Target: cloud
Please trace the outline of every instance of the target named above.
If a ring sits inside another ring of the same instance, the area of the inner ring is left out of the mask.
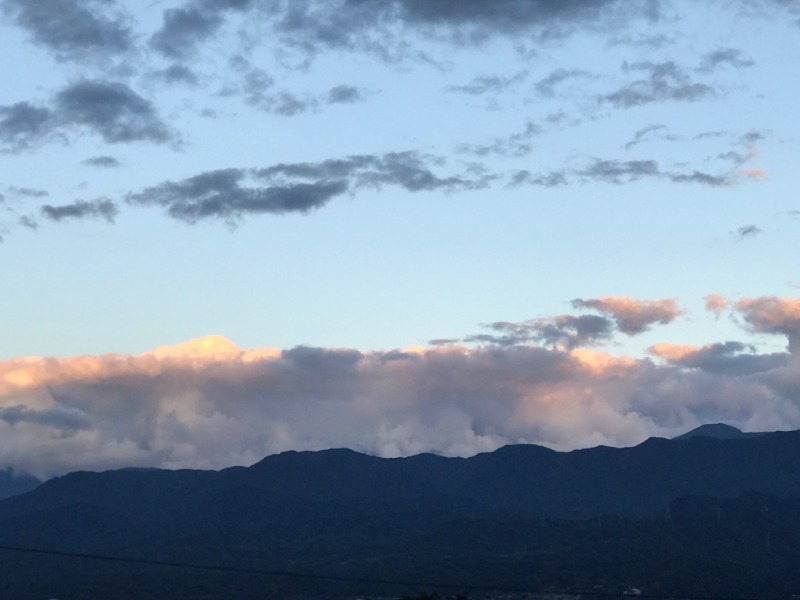
[[[530,120],[525,123],[523,129],[505,137],[499,137],[487,144],[462,144],[457,147],[458,152],[470,153],[479,156],[486,156],[492,154],[510,157],[521,157],[530,154],[533,150],[532,140],[542,134],[543,130],[542,126]]]
[[[623,160],[594,158],[589,164],[581,168],[561,169],[535,174],[527,170],[515,171],[511,177],[510,186],[526,184],[549,187],[571,184],[576,181],[583,183],[600,182],[618,185],[634,182],[644,179],[658,179],[681,184],[699,184],[714,187],[727,187],[737,183],[736,173],[713,174],[699,171],[685,172],[662,170],[657,161],[648,159],[636,160]]]
[[[572,69],[568,70],[559,68],[554,71],[547,76],[536,83],[535,88],[538,93],[544,97],[551,98],[556,95],[556,87],[568,80],[579,78],[588,78],[592,76],[589,72],[577,69]]]
[[[660,343],[650,347],[648,352],[672,363],[687,368],[698,369],[712,373],[726,374],[733,376],[749,375],[765,372],[784,367],[788,364],[789,355],[785,353],[761,354],[755,354],[755,347],[739,342],[730,341],[722,343],[708,344],[702,347],[685,346],[666,343]]]
[[[754,298],[743,298],[729,304],[733,309],[739,312],[747,323],[757,332],[766,333],[781,334],[789,336],[791,342],[792,338],[800,334],[800,299],[784,297],[768,296]]]
[[[84,126],[97,133],[108,143],[116,143],[136,141],[148,141],[156,143],[168,142],[172,137],[166,124],[158,117],[152,104],[134,92],[124,84],[113,82],[85,80],[74,84],[59,92],[55,103],[60,116],[67,124]]]
[[[171,217],[191,224],[207,218],[221,218],[232,222],[247,214],[267,214],[304,213],[323,206],[334,197],[347,192],[347,184],[343,180],[268,186],[243,185],[247,179],[248,173],[241,169],[226,169],[203,173],[179,182],[168,182],[128,195],[126,199],[129,203],[139,205],[154,205],[164,207]]]
[[[488,184],[484,176],[476,178],[468,175],[452,175],[444,177],[435,174],[430,168],[439,159],[414,152],[402,152],[379,155],[359,155],[313,163],[284,163],[257,169],[224,169],[206,172],[178,182],[168,182],[126,195],[126,201],[131,205],[164,207],[171,217],[190,223],[212,218],[223,219],[232,225],[246,215],[267,214],[307,213],[326,205],[330,200],[347,192],[353,193],[365,187],[379,189],[385,186],[398,186],[410,192],[441,190],[445,192],[481,188]]]
[[[561,186],[569,183],[566,171],[561,170],[555,171],[551,171],[547,173],[535,175],[527,170],[520,170],[512,173],[509,183],[509,187],[516,187],[525,184],[534,185],[548,188]]]
[[[185,58],[193,53],[199,43],[205,40],[217,31],[224,21],[220,16],[213,12],[204,10],[203,4],[199,4],[198,6],[165,10],[163,16],[164,22],[160,30],[151,37],[149,45],[169,58]]]
[[[659,124],[653,124],[636,131],[632,139],[624,145],[626,151],[654,137],[661,140],[674,141],[676,137],[668,133],[668,129],[665,125]]]
[[[646,78],[637,80],[613,92],[601,97],[601,100],[608,102],[617,108],[626,109],[657,102],[673,101],[684,102],[691,102],[711,97],[714,93],[714,89],[705,84],[691,82],[687,73],[673,61],[663,63],[641,62],[623,65],[623,69],[627,72],[642,72],[646,73]]]
[[[581,347],[594,345],[609,340],[613,332],[613,323],[606,318],[593,315],[559,315],[554,317],[542,318],[517,323],[507,322],[496,322],[486,326],[497,333],[491,334],[480,334],[467,337],[463,341],[470,342],[487,343],[502,346],[509,346],[534,342],[542,343],[553,348],[570,350]]]
[[[755,62],[751,59],[743,56],[741,50],[730,48],[725,48],[714,51],[704,55],[701,59],[701,64],[697,71],[704,72],[711,72],[723,66],[728,66],[736,68],[744,68],[753,66]]]
[[[566,3],[553,0],[496,0],[492,3],[481,0],[388,0],[384,2],[354,2],[335,0],[328,2],[297,2],[263,11],[264,19],[271,18],[275,32],[279,35],[285,48],[292,48],[312,55],[324,48],[370,52],[389,60],[396,60],[408,54],[408,38],[413,35],[459,44],[476,44],[497,36],[506,36],[526,32],[540,38],[551,38],[567,36],[580,26],[600,29],[643,18],[650,19],[657,18],[657,2],[630,3],[617,0],[580,0]]]
[[[185,65],[175,63],[164,69],[155,72],[151,75],[156,79],[172,85],[178,84],[182,84],[190,86],[195,86],[199,85],[199,80],[194,71]]]
[[[711,293],[704,297],[706,311],[707,310],[714,313],[719,316],[721,312],[727,308],[728,302],[721,294]]]
[[[150,39],[150,46],[162,54],[170,58],[179,59],[187,58],[193,55],[201,44],[217,33],[224,23],[224,13],[231,11],[240,11],[249,7],[251,0],[201,0],[186,4],[182,7],[165,9],[163,13],[163,23],[161,27]]]
[[[36,107],[26,102],[21,102],[10,105],[0,106],[0,139],[9,151],[16,152],[30,149],[34,143],[41,139],[50,132],[54,121],[52,112],[46,108]]]
[[[439,158],[411,151],[387,153],[380,155],[356,155],[341,159],[333,159],[315,163],[302,163],[280,164],[254,171],[258,177],[270,180],[280,178],[320,179],[341,178],[349,178],[355,187],[369,187],[378,188],[384,185],[396,185],[412,192],[440,190],[449,191],[484,188],[487,184],[484,178],[475,179],[465,175],[459,175],[443,177],[436,175],[430,168],[443,161]]]
[[[84,201],[80,200],[73,203],[59,206],[45,205],[41,207],[41,214],[50,220],[57,221],[91,218],[102,218],[109,222],[113,222],[119,211],[117,207],[111,200],[105,199],[90,201]]]
[[[522,71],[511,76],[491,75],[476,76],[467,84],[450,86],[446,89],[449,91],[474,96],[479,96],[491,93],[500,93],[522,82],[528,76],[527,72]]]
[[[50,107],[38,107],[25,102],[0,107],[0,141],[4,142],[8,150],[16,152],[29,149],[48,137],[56,135],[63,137],[65,130],[76,128],[94,132],[109,144],[145,141],[159,144],[174,141],[174,136],[167,125],[159,118],[152,103],[138,95],[124,83],[96,80],[83,80],[69,85],[56,94]]]
[[[753,237],[763,233],[761,229],[754,225],[748,225],[740,227],[734,232],[734,236],[739,240],[741,240]]]
[[[50,193],[45,190],[24,187],[10,186],[7,189],[7,193],[12,196],[30,198],[41,198],[48,197]]]
[[[643,177],[651,177],[660,175],[659,167],[657,162],[652,160],[631,160],[627,161],[607,160],[596,159],[593,163],[583,170],[578,171],[578,175],[587,179],[600,180],[605,182],[618,184],[624,181],[634,181]]]
[[[671,173],[665,174],[670,181],[677,183],[696,183],[713,187],[726,187],[734,184],[735,179],[729,174],[720,174],[716,175],[695,170],[690,173]]]
[[[514,187],[527,184],[545,187],[553,187],[578,183],[587,183],[600,182],[617,185],[625,184],[647,179],[655,179],[680,184],[698,184],[713,187],[725,187],[732,186],[740,180],[738,171],[729,171],[716,174],[694,170],[686,172],[662,169],[657,161],[650,159],[626,160],[594,158],[584,166],[579,168],[562,168],[540,173],[533,173],[526,169],[512,172],[508,185]],[[525,135],[519,134],[506,139],[498,138],[493,144],[484,146],[460,146],[460,150],[484,155],[494,152],[511,156],[521,156],[527,154],[532,148]],[[639,143],[649,132],[660,130],[659,126],[639,130],[625,148]],[[533,124],[529,136],[535,135],[537,125]]]
[[[326,100],[327,104],[350,104],[359,102],[363,100],[364,96],[361,90],[355,86],[345,85],[340,85],[332,88],[328,91]]]
[[[247,104],[266,112],[283,116],[293,116],[318,110],[321,105],[354,104],[364,100],[364,92],[356,86],[342,84],[329,89],[326,93],[312,94],[299,94],[283,90],[275,90],[275,80],[266,70],[253,66],[244,56],[236,55],[228,61],[232,69],[240,75],[241,79],[238,88],[226,89],[225,94],[241,94]]]
[[[627,296],[605,296],[599,298],[586,300],[576,299],[571,302],[572,306],[576,308],[592,309],[611,317],[620,331],[628,335],[636,335],[648,330],[654,324],[669,324],[683,313],[674,299],[647,300],[634,299]]]
[[[470,455],[511,443],[537,443],[562,450],[595,445],[633,445],[652,435],[670,437],[706,422],[726,421],[746,430],[770,430],[800,427],[798,362],[784,353],[759,356],[746,344],[728,342],[700,347],[653,346],[652,352],[666,362],[613,356],[584,348],[544,348],[529,344],[492,344],[469,348],[451,342],[439,347],[361,351],[353,349],[312,347],[241,349],[221,336],[211,336],[133,356],[114,354],[73,358],[22,358],[0,361],[0,463],[48,477],[77,469],[102,469],[136,465],[172,468],[215,468],[251,463],[278,451],[346,447],[382,456],[399,456],[431,451],[447,455]],[[602,337],[608,329],[603,316],[585,315],[569,319],[554,317],[549,321],[557,330]],[[494,334],[523,337],[544,335],[548,320],[518,324],[502,323],[492,327]],[[763,317],[771,325],[784,319]]]
[[[34,231],[38,230],[39,226],[38,222],[30,216],[20,216],[18,219],[18,223],[22,226]]]
[[[8,406],[0,409],[0,419],[12,426],[21,423],[31,423],[68,432],[91,428],[91,422],[83,412],[77,409],[56,406],[42,410],[36,410],[20,405]]]
[[[124,18],[116,8],[116,2],[107,0],[37,0],[33,2],[26,0],[3,0],[2,8],[19,26],[28,31],[33,41],[51,51],[59,60],[93,60],[101,56],[124,53],[132,49],[134,37]]]
[[[88,158],[81,162],[85,165],[102,168],[117,168],[121,166],[120,161],[114,157],[105,155]]]

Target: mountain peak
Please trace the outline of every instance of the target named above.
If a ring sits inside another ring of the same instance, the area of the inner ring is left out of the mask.
[[[677,440],[683,440],[698,437],[708,437],[718,439],[740,439],[760,436],[763,433],[749,433],[743,432],[737,428],[723,423],[717,423],[713,424],[705,424],[672,439]]]

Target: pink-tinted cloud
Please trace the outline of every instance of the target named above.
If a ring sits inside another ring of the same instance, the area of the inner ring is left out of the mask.
[[[746,169],[741,169],[741,174],[746,177],[752,179],[757,179],[759,180],[767,178],[767,171],[763,169],[751,168]]]
[[[727,308],[728,302],[721,294],[711,293],[704,297],[706,311],[707,310],[714,313],[718,316],[723,311]]]
[[[733,309],[740,313],[744,319],[756,332],[787,335],[788,339],[790,352],[796,353],[800,348],[800,299],[795,298],[768,296],[753,298],[743,298],[731,304]]]
[[[653,324],[669,324],[682,313],[675,299],[645,300],[634,299],[627,296],[604,296],[599,298],[586,300],[576,299],[572,301],[573,307],[593,309],[609,316],[614,320],[619,330],[628,335],[636,335],[648,330]]]
[[[733,306],[756,331],[768,333],[786,333],[796,331],[800,323],[800,299],[774,296],[765,296],[756,298],[743,298],[735,302]]]
[[[114,354],[63,359],[33,358],[0,361],[0,467],[8,465],[46,476],[77,469],[99,469],[133,466],[214,468],[253,463],[268,454],[290,449],[317,449],[342,446],[382,456],[397,456],[429,451],[450,455],[470,455],[512,443],[539,443],[561,450],[596,445],[633,445],[652,435],[673,436],[708,421],[726,421],[747,430],[800,428],[798,366],[783,353],[754,361],[748,347],[728,345],[696,349],[660,347],[656,353],[668,360],[662,364],[585,349],[546,349],[529,344],[470,348],[458,345],[364,352],[343,348],[241,349],[217,335],[155,350],[138,356]]]

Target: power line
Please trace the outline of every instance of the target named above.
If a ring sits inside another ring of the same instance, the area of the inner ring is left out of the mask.
[[[439,589],[449,589],[462,591],[516,593],[532,595],[549,596],[557,595],[577,598],[587,596],[598,598],[635,598],[647,600],[751,600],[747,598],[705,597],[701,596],[640,594],[632,595],[590,592],[554,591],[541,592],[528,589],[499,586],[454,584],[448,583],[413,580],[373,578],[280,570],[230,566],[126,557],[102,554],[76,552],[14,546],[0,545],[0,550],[23,553],[120,563],[181,569],[187,569],[227,573],[312,580],[319,580],[404,587]]]

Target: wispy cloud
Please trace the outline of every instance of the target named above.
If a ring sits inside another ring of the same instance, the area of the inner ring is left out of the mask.
[[[111,200],[105,199],[89,201],[78,200],[72,203],[58,206],[48,205],[44,205],[41,209],[41,215],[53,221],[74,220],[89,218],[102,218],[109,222],[113,222],[119,211],[116,205]]]

